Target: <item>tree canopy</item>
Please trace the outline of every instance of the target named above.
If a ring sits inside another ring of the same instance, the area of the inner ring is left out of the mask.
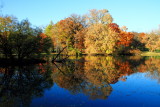
[[[15,19],[14,17],[6,16],[3,17],[0,17],[1,24],[0,31],[0,52],[5,55],[6,58],[12,58],[10,59],[16,58],[20,59],[20,60],[25,58],[29,58],[34,55],[44,52],[49,52],[49,50],[52,46],[52,43],[50,37],[44,36],[44,33],[42,37],[42,31],[39,27],[33,28],[28,20],[23,20],[20,22],[16,20]],[[42,46],[43,44],[43,48]]]
[[[145,50],[154,51],[159,50],[159,42],[160,42],[159,38],[160,34],[159,32],[160,30],[156,30],[150,33],[146,33],[128,32],[128,28],[125,26],[119,27],[119,25],[114,22],[112,16],[107,9],[103,9],[101,10],[91,9],[88,14],[82,15],[73,14],[68,17],[61,20],[54,24],[51,20],[50,24],[44,29],[44,33],[39,27],[33,27],[29,21],[27,20],[18,21],[16,17],[10,16],[0,16],[0,54],[4,54],[6,58],[17,58],[19,59],[30,58],[35,55],[42,53],[46,53],[55,52],[59,53],[64,47],[67,47],[66,54],[72,55],[76,55],[84,53],[89,54],[113,54],[117,55],[124,54],[122,55],[129,54],[136,54],[133,52],[139,52]]]

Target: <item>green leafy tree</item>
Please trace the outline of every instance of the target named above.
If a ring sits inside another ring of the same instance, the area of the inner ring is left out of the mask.
[[[52,29],[54,25],[52,21],[51,21],[49,25],[45,28],[44,32],[47,36],[52,37],[52,33],[53,35],[52,30]]]
[[[51,40],[49,37],[43,38],[39,36],[41,34],[42,30],[38,28],[32,28],[30,22],[27,20],[22,20],[24,21],[12,23],[12,21],[8,22],[8,24],[7,25],[2,27],[0,34],[0,52],[6,56],[7,59],[7,57],[12,59],[15,58],[19,58],[17,59],[21,60],[25,58],[31,58],[31,56],[38,54],[40,54],[40,52],[48,52],[48,51],[52,45]],[[42,43],[44,45],[42,49],[41,47]],[[9,29],[8,27],[9,25]],[[5,17],[4,18],[5,20]]]

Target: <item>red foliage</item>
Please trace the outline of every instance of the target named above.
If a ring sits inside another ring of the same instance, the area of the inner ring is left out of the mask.
[[[38,64],[39,71],[37,72],[41,73],[45,73],[46,71],[43,64],[41,63]]]
[[[39,36],[43,39],[47,37],[44,33],[41,33]]]
[[[119,34],[119,41],[116,43],[119,45],[129,46],[132,42],[134,36],[133,33],[129,32],[127,32],[121,31]]]
[[[130,63],[126,61],[127,62],[119,62],[118,60],[117,64],[119,67],[118,71],[122,74],[119,76],[125,76],[133,73],[134,72],[131,68],[131,67]]]
[[[43,33],[42,33],[38,36],[41,38],[39,42],[40,43],[39,46],[40,44],[39,52],[42,52],[44,45],[43,47],[44,43],[44,39],[48,37]]]
[[[118,25],[115,23],[111,23],[108,25],[109,27],[110,28],[114,31],[118,33],[120,33],[119,25]]]
[[[84,51],[81,49],[84,49],[84,35],[85,31],[82,30],[76,33],[78,34],[75,35],[75,39],[74,46],[81,51]]]

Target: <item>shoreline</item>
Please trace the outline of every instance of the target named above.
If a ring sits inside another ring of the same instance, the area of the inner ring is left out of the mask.
[[[35,64],[42,63],[46,63],[47,61],[43,59],[35,59],[37,58],[29,59],[22,59],[24,60],[12,59],[14,60],[4,58],[0,58],[0,60],[1,64],[0,65],[30,65]],[[82,53],[82,54],[78,56],[74,55],[69,55],[70,57],[73,56],[77,57],[86,56],[104,56],[119,57],[133,57],[131,56],[135,57],[133,56],[137,57],[135,56],[146,57],[160,57],[160,53],[158,52],[142,52],[141,54],[137,55],[110,55],[103,53],[91,53],[93,54]],[[57,53],[52,53],[49,55],[57,55]],[[62,56],[64,55],[62,54],[61,54]],[[44,52],[43,55],[45,54]]]

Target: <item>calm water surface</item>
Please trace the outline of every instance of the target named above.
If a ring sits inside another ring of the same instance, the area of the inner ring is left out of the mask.
[[[64,107],[114,107],[120,106],[123,107],[160,107],[160,58],[150,57],[130,57],[124,58],[102,57],[88,56],[80,58],[77,59],[73,58],[63,63],[48,63],[44,64],[40,63],[35,65],[7,66],[0,64],[0,107]]]

